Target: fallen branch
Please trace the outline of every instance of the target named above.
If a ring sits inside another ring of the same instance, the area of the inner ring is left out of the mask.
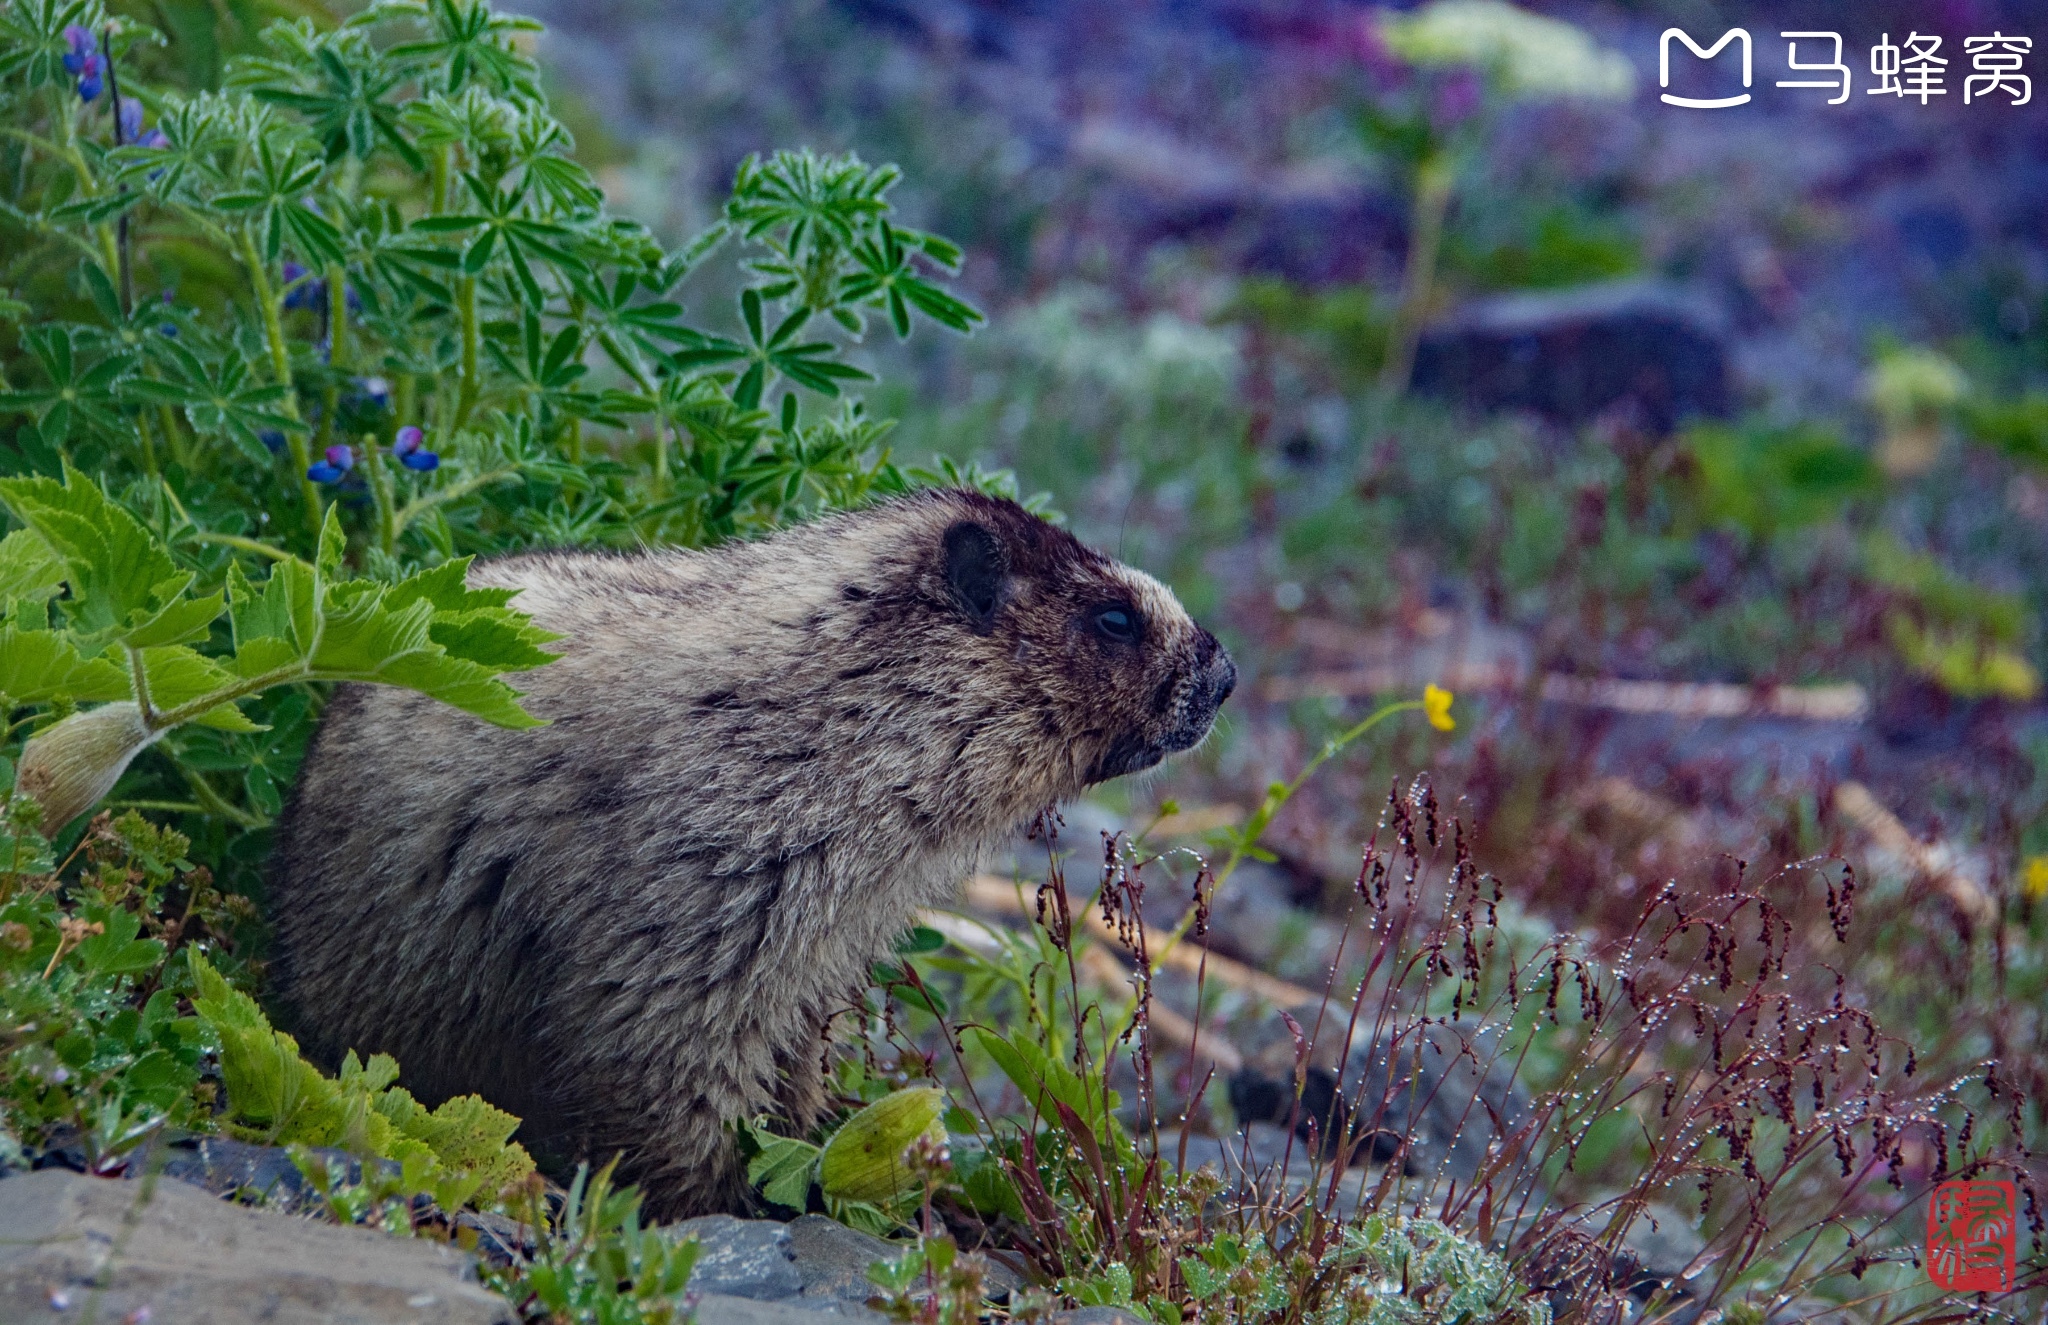
[[[1765,717],[1809,721],[1860,722],[1870,710],[1865,688],[1852,683],[1782,687],[1756,687],[1725,683],[1630,680],[1549,673],[1542,677],[1537,696],[1546,702],[1640,714],[1661,714],[1689,718]],[[1277,703],[1309,698],[1356,698],[1411,690],[1421,683],[1401,666],[1377,666],[1360,669],[1271,678],[1261,687],[1265,698]],[[1432,681],[1456,692],[1515,693],[1526,684],[1526,676],[1513,664],[1482,666],[1452,664]]]
[[[1175,970],[1192,977],[1200,975],[1284,1009],[1321,1005],[1324,996],[1193,944],[1177,944],[1161,959],[1162,968]],[[977,874],[969,879],[966,889],[968,903],[977,909],[1013,915],[1029,915],[1029,908],[1015,883],[993,875]],[[1088,932],[1099,939],[1117,943],[1115,931],[1090,907],[1086,920]]]
[[[1910,874],[1925,878],[1947,896],[1971,922],[1987,926],[1996,923],[1999,909],[1995,900],[1978,884],[1957,869],[1951,848],[1922,842],[1860,782],[1843,782],[1835,791],[1834,808],[1866,834],[1878,850],[1895,858]]]
[[[958,946],[985,957],[995,957],[1002,949],[1002,938],[994,928],[980,920],[950,912],[928,910],[918,914],[918,923],[933,929]],[[1096,988],[1127,994],[1134,983],[1133,971],[1100,944],[1085,948],[1080,957],[1080,970]],[[1160,1040],[1173,1047],[1184,1049],[1197,1043],[1196,1028],[1192,1020],[1155,999],[1148,1013],[1150,1027]],[[1223,1036],[1211,1031],[1199,1037],[1199,1051],[1227,1075],[1242,1069],[1243,1055]]]

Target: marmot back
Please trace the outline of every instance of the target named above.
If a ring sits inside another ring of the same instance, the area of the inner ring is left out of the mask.
[[[559,660],[527,675],[526,707],[550,725],[508,732],[406,690],[346,685],[331,701],[280,829],[270,891],[280,988],[308,1050],[331,1061],[348,1049],[392,1052],[423,1100],[477,1091],[525,1119],[520,1135],[551,1168],[624,1152],[623,1177],[641,1183],[658,1218],[733,1207],[745,1194],[724,1124],[769,1109],[808,1124],[823,1102],[820,1032],[920,907],[948,902],[983,850],[1049,803],[1198,743],[1236,679],[1228,656],[1157,581],[1100,555],[1011,502],[950,490],[925,493],[713,552],[546,552],[477,564],[471,583],[520,589],[514,604],[563,636]]]

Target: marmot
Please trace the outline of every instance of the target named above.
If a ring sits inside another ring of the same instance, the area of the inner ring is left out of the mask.
[[[1198,744],[1236,681],[1231,658],[1162,585],[1004,499],[934,490],[711,551],[544,551],[474,564],[471,584],[519,589],[514,605],[563,636],[560,659],[524,677],[526,707],[548,726],[504,731],[411,691],[353,684],[335,692],[279,829],[270,888],[279,993],[309,1052],[331,1061],[348,1049],[394,1053],[409,1087],[427,1101],[472,1090],[524,1118],[520,1135],[551,1168],[623,1153],[622,1177],[641,1184],[659,1219],[742,1206],[747,1194],[726,1123],[770,1109],[806,1126],[824,1104],[820,1033],[922,907],[949,902],[983,850],[1053,802]]]

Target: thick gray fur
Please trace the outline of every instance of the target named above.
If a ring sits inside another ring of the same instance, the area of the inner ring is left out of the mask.
[[[344,686],[330,704],[279,836],[271,890],[280,989],[309,1052],[331,1061],[348,1049],[391,1052],[425,1101],[474,1090],[525,1119],[520,1135],[552,1166],[624,1152],[623,1178],[641,1183],[658,1218],[735,1208],[745,1201],[727,1123],[768,1110],[805,1125],[823,1105],[821,1028],[852,999],[918,908],[948,903],[983,851],[1049,804],[1199,742],[1235,679],[1229,659],[1159,582],[1096,553],[1013,504],[965,492],[931,492],[712,552],[543,552],[475,565],[471,584],[519,588],[515,604],[564,637],[560,660],[526,675],[526,706],[548,726],[505,731],[406,690]],[[1101,614],[1117,608],[1137,618],[1139,638],[1112,639]]]

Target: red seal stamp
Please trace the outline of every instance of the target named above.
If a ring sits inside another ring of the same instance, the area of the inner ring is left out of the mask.
[[[2010,1290],[2015,1279],[2018,1211],[2015,1183],[2002,1180],[1944,1181],[1930,1196],[1927,1219],[1926,1268],[1932,1283],[1952,1290],[1998,1292]]]

